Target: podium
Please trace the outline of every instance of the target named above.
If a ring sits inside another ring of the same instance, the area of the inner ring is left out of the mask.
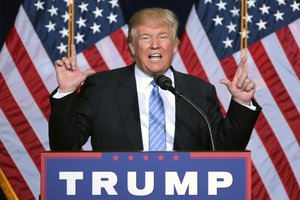
[[[42,153],[41,157],[42,161],[41,182],[41,196],[42,200],[62,199],[70,199],[74,200],[78,199],[100,199],[109,200],[113,199],[128,200],[142,199],[173,200],[220,199],[224,200],[228,199],[251,200],[251,156],[249,151],[244,152],[75,152],[69,153],[47,152]]]

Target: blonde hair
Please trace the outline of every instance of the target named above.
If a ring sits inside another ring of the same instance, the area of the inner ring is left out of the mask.
[[[176,15],[171,11],[167,9],[159,8],[148,8],[140,10],[133,15],[129,22],[128,27],[128,32],[127,43],[131,43],[134,37],[136,31],[136,27],[142,24],[147,20],[154,20],[159,21],[163,24],[167,24],[168,25],[172,28],[174,36],[174,38],[178,44],[179,40],[177,36],[178,22]]]

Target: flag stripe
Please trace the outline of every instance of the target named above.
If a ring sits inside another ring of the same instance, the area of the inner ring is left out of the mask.
[[[15,132],[13,128],[10,124],[4,113],[3,114],[2,109],[0,109],[0,122],[1,130],[0,139],[3,143],[3,144],[7,151],[11,159],[14,160],[14,164],[16,165],[18,172],[19,173],[21,173],[25,182],[22,181],[22,184],[27,184],[29,188],[33,194],[39,194],[40,180],[39,181],[40,174],[33,161]]]
[[[256,168],[253,162],[251,164],[252,173],[251,171],[252,192],[252,195],[253,199],[260,199],[267,200],[271,200],[271,199],[263,183],[261,178],[258,173]]]
[[[276,34],[284,50],[286,55],[298,78],[300,81],[300,51],[294,38],[289,28],[290,27],[285,27],[280,30],[276,32]]]
[[[0,141],[0,147],[1,167],[3,171],[9,182],[14,190],[14,191],[19,199],[30,200],[35,199],[33,194],[24,180],[22,175],[15,164],[13,160],[10,156],[1,140]]]
[[[179,53],[185,66],[186,66],[187,72],[192,75],[203,79],[204,80],[208,81],[208,78],[205,72],[201,63],[197,57],[195,50],[191,44],[190,40],[187,34],[186,29],[183,33],[179,47]]]
[[[262,111],[266,118],[269,124],[272,128],[273,132],[278,140],[293,170],[296,175],[296,177],[300,177],[300,173],[298,169],[300,165],[296,158],[300,156],[299,146],[295,141],[295,137],[286,120],[279,109],[273,97],[260,74],[257,66],[255,66],[254,62],[250,53],[248,53],[249,72],[250,72],[252,76],[256,78],[257,88],[255,95],[256,100],[261,105],[263,109]],[[235,53],[235,59],[237,60],[239,56],[239,53]],[[250,148],[253,150],[254,148]],[[273,114],[276,113],[276,115]]]
[[[110,33],[110,37],[115,46],[119,53],[122,57],[126,64],[126,65],[130,65],[133,62],[129,53],[129,50],[126,41],[126,36],[123,31],[122,29],[119,29],[111,34]]]
[[[97,42],[95,46],[96,46],[100,54],[102,55],[103,59],[109,68],[109,69],[113,69],[117,68],[124,67],[126,64],[122,58],[116,47],[109,36],[108,36]]]
[[[257,42],[249,47],[249,50],[251,53],[257,66],[261,66],[258,68],[267,85],[280,109],[294,133],[296,140],[300,145],[300,135],[296,135],[300,132],[300,115],[297,110],[295,105],[287,93],[285,88],[279,77],[276,72],[261,42]]]
[[[298,191],[299,193],[299,189],[297,186],[298,184],[292,169],[282,149],[276,137],[274,137],[274,133],[272,129],[269,125],[263,113],[261,113],[257,122],[255,128],[269,155],[276,169],[289,197],[291,199],[299,199],[300,195],[298,198],[295,198]]]
[[[91,68],[98,72],[103,71],[109,70],[108,66],[107,66],[98,50],[97,49],[95,45],[94,45],[89,48],[85,50],[82,52],[89,64]]]
[[[29,123],[32,128],[46,149],[49,149],[48,138],[48,122],[39,108],[25,84],[10,55],[7,49],[5,43],[0,54],[0,60],[3,62],[0,62],[0,67],[2,70],[2,74],[5,81],[10,90],[10,91],[20,108],[22,108],[22,111]]]
[[[268,139],[262,139],[263,142],[265,146],[269,153],[270,158],[272,159],[273,163],[277,160],[278,157],[275,157],[280,155],[282,158],[279,163],[275,163],[275,168],[276,167],[278,172],[283,172],[279,170],[278,169],[281,169],[285,167],[287,169],[286,174],[287,172],[289,177],[290,176],[294,177],[295,182],[297,182],[294,173],[293,175],[293,171],[290,166],[288,161],[283,153],[284,151],[279,147],[281,147],[276,137],[274,137],[274,132],[270,131],[268,135],[266,129],[258,129],[257,126],[255,128],[260,137],[266,138]],[[228,69],[229,67],[228,62],[232,66],[236,66],[237,69],[237,65],[233,63],[232,57],[228,57],[228,59],[224,60],[224,64],[226,68],[224,71],[225,71],[228,78],[229,76],[231,80],[232,79],[234,75],[232,73],[230,74],[229,75],[230,71],[237,71],[235,70]],[[262,112],[258,120],[257,124],[263,124],[267,127],[271,129],[266,119],[265,118],[263,113]],[[286,176],[283,174],[281,174],[281,178],[282,177]],[[277,152],[273,154],[271,153],[270,155],[270,152]],[[280,166],[276,166],[277,165],[276,164],[280,164]],[[264,134],[267,134],[267,135],[263,137]]]
[[[24,10],[23,6],[21,6],[18,13],[15,24],[15,28],[20,37],[20,38],[30,57],[33,64],[39,67],[35,67],[38,73],[49,93],[53,91],[57,86],[57,82],[55,70],[53,64],[43,46],[38,36],[29,20],[27,15]]]
[[[300,105],[300,82],[298,78],[294,72],[292,67],[284,51],[276,34],[272,34],[262,40],[262,43],[273,65],[273,66],[277,73],[287,92],[291,99],[296,105]],[[295,107],[299,110],[297,111],[300,112],[300,107]],[[280,55],[282,56],[277,56]]]
[[[31,60],[20,38],[18,32],[17,34],[16,30],[13,26],[7,38],[6,42],[7,48],[16,65],[16,66],[23,78],[33,97],[39,106],[44,115],[46,119],[49,119],[50,111],[49,93],[39,75],[36,70],[36,69]]]
[[[32,128],[26,119],[20,108],[15,101],[15,100],[9,90],[8,86],[7,86],[3,77],[1,73],[0,75],[0,83],[1,89],[0,106],[2,109],[6,117],[9,121],[20,139],[25,147],[28,153],[32,159],[36,166],[39,171],[40,171],[40,152],[45,151],[45,150],[39,139],[36,135],[32,129]]]
[[[255,129],[251,135],[251,139],[248,144],[247,149],[251,149],[251,153],[252,161],[255,166],[255,167],[260,170],[257,171],[260,177],[262,177],[262,182],[266,189],[271,199],[276,199],[280,196],[280,199],[288,199],[288,197],[285,188],[278,175],[275,167],[271,160],[265,147],[257,133]]]

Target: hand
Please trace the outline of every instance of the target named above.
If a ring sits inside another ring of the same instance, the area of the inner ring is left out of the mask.
[[[232,95],[233,99],[234,100],[239,103],[245,105],[250,105],[251,100],[254,95],[255,91],[255,82],[251,80],[248,76],[248,72],[244,69],[246,61],[246,57],[244,56],[239,64],[238,68],[236,72],[232,81],[229,80],[225,78],[225,79],[220,80],[220,83],[226,85],[229,91]]]
[[[64,57],[59,60],[55,61],[55,64],[56,74],[60,92],[72,92],[76,90],[80,85],[87,77],[88,76],[95,73],[96,72],[92,69],[87,69],[86,71],[82,72],[79,68],[77,64],[77,59],[75,46],[76,45],[72,44],[71,49],[71,56],[70,58]]]

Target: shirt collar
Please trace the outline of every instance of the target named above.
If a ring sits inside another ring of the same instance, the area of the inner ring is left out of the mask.
[[[135,64],[135,75],[137,86],[138,89],[141,90],[146,89],[150,84],[153,79],[154,78],[150,75],[145,73]],[[171,69],[169,69],[163,74],[168,77],[174,82],[174,77],[173,73]]]

